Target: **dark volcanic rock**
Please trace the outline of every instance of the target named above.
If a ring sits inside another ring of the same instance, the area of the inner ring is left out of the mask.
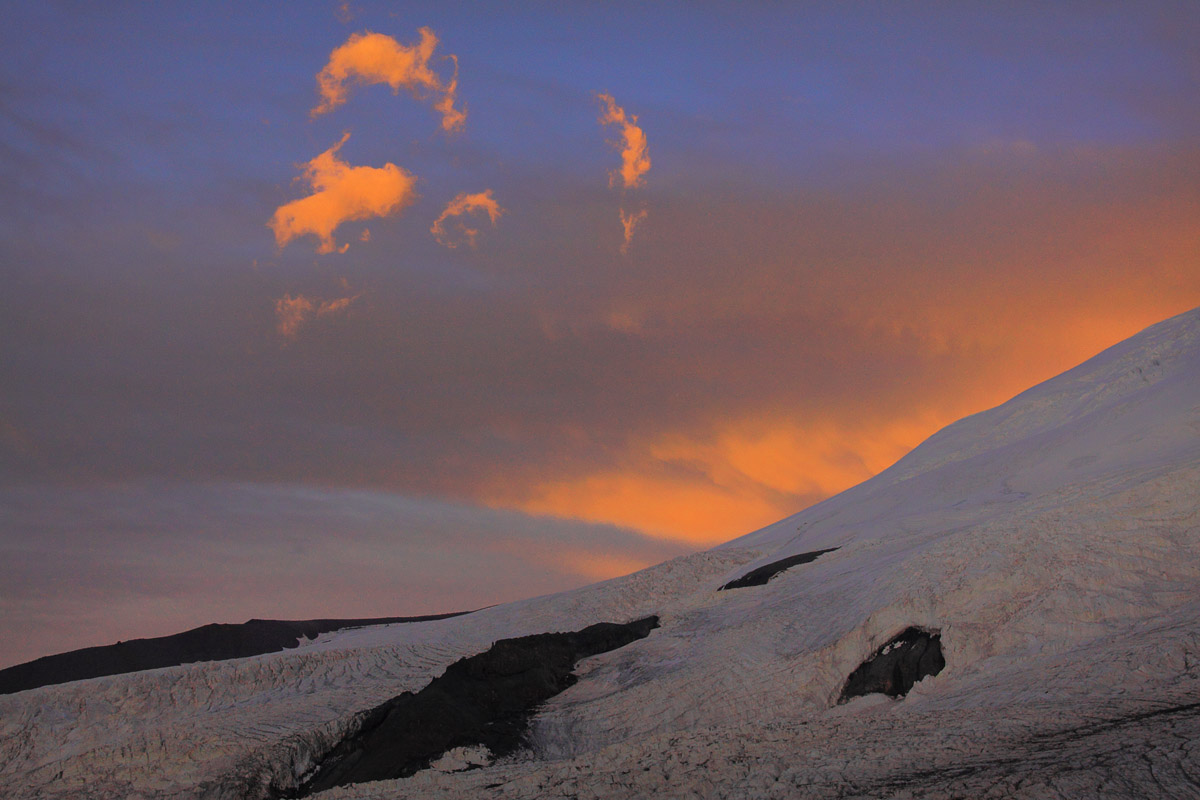
[[[0,694],[8,694],[29,689],[73,681],[204,661],[215,661],[252,656],[296,647],[302,637],[312,638],[322,633],[353,627],[433,620],[457,616],[468,611],[436,615],[358,619],[332,619],[293,621],[252,619],[242,624],[210,624],[181,633],[162,637],[131,640],[112,645],[87,648],[50,656],[0,670]]]
[[[876,693],[882,693],[895,698],[906,695],[915,683],[927,676],[938,674],[945,666],[940,643],[940,634],[910,627],[879,648],[872,657],[859,666],[848,678],[838,702],[843,703],[855,697]]]
[[[720,587],[719,591],[763,585],[780,573],[792,567],[811,562],[823,554],[840,549],[835,547],[794,555],[757,568],[742,576]]]
[[[653,616],[625,624],[599,623],[576,632],[540,634],[497,641],[486,652],[458,660],[417,694],[405,692],[368,712],[357,732],[338,744],[318,765],[314,774],[290,797],[301,797],[337,786],[410,776],[453,748],[483,745],[496,757],[513,752],[521,745],[531,715],[536,707],[576,682],[571,672],[580,659],[622,647],[649,634],[658,624],[658,617]]]

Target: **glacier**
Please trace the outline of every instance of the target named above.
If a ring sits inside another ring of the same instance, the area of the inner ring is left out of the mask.
[[[660,627],[645,638],[580,662],[575,683],[545,703],[530,721],[527,747],[498,761],[464,747],[409,778],[343,786],[311,796],[322,798],[637,798],[646,797],[781,798],[1200,797],[1200,314],[1200,308],[1160,323],[997,407],[948,425],[882,474],[793,516],[714,548],[595,585],[439,620],[329,632],[286,652],[91,679],[0,696],[0,798],[264,798],[286,795],[361,721],[361,713],[405,691],[417,692],[459,659],[483,652],[496,640],[657,616]],[[839,703],[848,675],[909,627],[938,634],[945,666],[897,699],[874,693]],[[795,563],[762,584],[719,590],[756,570],[788,558]]]

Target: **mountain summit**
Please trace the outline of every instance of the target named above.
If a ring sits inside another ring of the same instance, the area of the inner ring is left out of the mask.
[[[1165,321],[995,408],[950,424],[885,472],[813,507],[721,546],[589,587],[440,620],[334,632],[282,653],[92,679],[0,697],[0,795],[7,797],[282,797],[297,792],[331,752],[362,753],[355,737],[439,678],[475,669],[471,691],[486,696],[492,672],[509,681],[529,655],[520,642],[546,642],[533,636],[657,616],[658,624],[606,651],[587,650],[531,716],[520,718],[522,748],[500,759],[463,732],[448,731],[446,750],[409,778],[344,785],[316,796],[335,798],[432,797],[1015,797],[1200,797],[1200,527],[1200,308]],[[471,667],[486,652],[490,672]]]

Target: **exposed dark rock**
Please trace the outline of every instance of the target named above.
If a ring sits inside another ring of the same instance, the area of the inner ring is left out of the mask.
[[[288,797],[301,797],[338,786],[370,781],[407,777],[428,766],[447,751],[459,747],[485,746],[496,758],[513,752],[523,743],[530,716],[538,706],[577,681],[572,671],[580,659],[619,648],[648,635],[658,624],[658,617],[652,616],[625,624],[599,623],[576,632],[540,634],[496,641],[487,652],[458,660],[417,694],[406,692],[369,711],[355,733],[343,740],[320,761],[312,776]]]
[[[835,547],[794,555],[759,567],[732,581],[720,587],[719,591],[763,585],[780,573],[795,566],[811,562],[823,554],[840,549]]]
[[[915,683],[927,676],[936,675],[945,667],[945,661],[941,649],[939,633],[910,627],[882,646],[849,676],[838,702],[843,703],[855,697],[876,693],[882,693],[894,698],[906,695]]]
[[[113,645],[93,647],[45,657],[0,670],[0,695],[73,681],[204,661],[215,661],[252,656],[296,647],[302,637],[312,638],[322,633],[353,627],[434,620],[451,617],[470,612],[455,612],[436,615],[358,619],[330,619],[295,621],[253,619],[243,624],[211,624],[173,635],[120,642]]]

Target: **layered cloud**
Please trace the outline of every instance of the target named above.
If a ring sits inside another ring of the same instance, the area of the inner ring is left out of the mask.
[[[371,487],[628,525],[661,537],[700,544],[728,538],[802,508],[877,471],[942,425],[1004,400],[1158,320],[1200,304],[1200,152],[1190,147],[1041,148],[1036,152],[956,153],[924,162],[875,163],[838,184],[760,177],[739,189],[702,172],[668,188],[655,210],[655,236],[637,240],[651,269],[629,270],[592,243],[607,215],[576,201],[596,194],[586,178],[517,173],[510,188],[528,212],[506,215],[506,246],[472,269],[444,269],[434,240],[419,239],[402,258],[380,247],[363,248],[355,268],[377,302],[350,305],[362,324],[325,326],[311,347],[250,348],[261,335],[261,298],[292,294],[305,258],[290,272],[243,269],[235,257],[206,270],[166,269],[133,249],[101,293],[81,277],[49,280],[56,255],[20,252],[0,264],[20,276],[0,298],[0,339],[9,353],[43,353],[39,359],[10,358],[0,365],[0,384],[10,389],[0,417],[22,434],[23,446],[0,436],[0,479],[30,481],[210,480]],[[332,299],[352,292],[304,292]]]
[[[383,167],[351,166],[337,155],[350,136],[347,132],[339,142],[303,166],[301,179],[308,183],[314,193],[279,207],[268,224],[274,233],[277,246],[283,247],[295,238],[313,234],[319,241],[317,253],[344,252],[348,245],[337,248],[333,234],[345,222],[392,216],[416,200],[415,176],[392,163],[386,163]]]
[[[346,102],[349,87],[388,84],[397,94],[403,87],[419,98],[433,100],[434,107],[442,116],[442,128],[447,131],[459,130],[466,121],[465,109],[455,108],[457,88],[457,58],[452,55],[448,57],[453,63],[453,74],[446,82],[436,73],[430,63],[438,44],[438,38],[430,28],[422,27],[419,42],[410,46],[402,45],[394,38],[383,34],[368,32],[352,34],[345,43],[333,50],[326,65],[317,76],[320,102],[312,111],[313,117],[327,113]]]
[[[615,185],[619,177],[622,187],[627,189],[639,187],[643,184],[643,176],[649,169],[651,164],[647,149],[647,141],[644,131],[637,125],[638,117],[632,114],[627,114],[625,110],[616,104],[614,98],[610,94],[600,93],[597,98],[605,105],[599,120],[602,125],[614,125],[620,127],[621,141],[617,144],[621,149],[622,165],[620,169],[610,173],[610,186]]]
[[[274,306],[277,332],[285,339],[294,339],[301,328],[313,319],[344,311],[357,299],[358,295],[326,300],[308,297],[299,294],[294,296],[286,293],[276,300]]]
[[[433,224],[430,231],[438,242],[450,248],[455,248],[464,240],[470,247],[475,248],[479,230],[468,226],[460,217],[480,212],[486,213],[493,227],[504,212],[494,198],[492,189],[477,193],[461,193],[454,197]]]

